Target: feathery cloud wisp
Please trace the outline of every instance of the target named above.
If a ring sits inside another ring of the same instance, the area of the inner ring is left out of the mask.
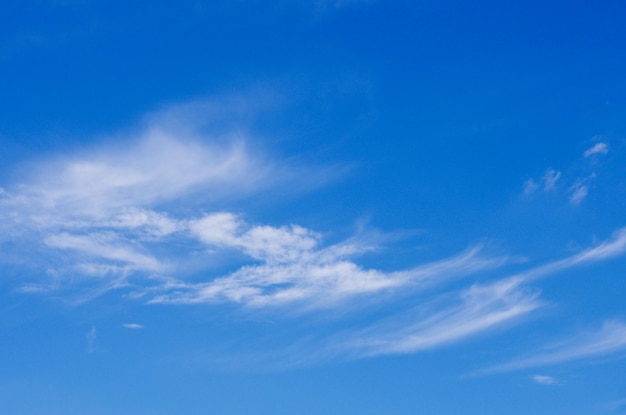
[[[548,169],[543,177],[544,189],[545,191],[549,191],[555,188],[557,182],[560,178],[561,176],[561,172],[553,169]]]
[[[626,324],[616,320],[605,322],[599,330],[580,333],[575,336],[547,347],[534,355],[517,359],[510,362],[492,367],[482,371],[482,373],[495,373],[511,371],[535,367],[548,366],[566,362],[593,358],[602,356],[615,355],[626,350]]]
[[[588,149],[584,152],[584,156],[585,158],[592,157],[590,156],[601,154],[599,155],[604,155],[608,153],[608,146],[607,144],[603,142],[599,142],[592,147]]]
[[[90,330],[86,333],[87,348],[87,352],[92,354],[95,350],[96,343],[97,339],[97,331],[95,326],[92,326]]]
[[[578,205],[587,197],[589,189],[589,185],[585,184],[579,180],[571,186],[569,190],[571,194],[570,197],[570,202],[574,205]]]
[[[541,305],[536,291],[522,287],[518,279],[508,279],[485,285],[475,285],[459,293],[453,304],[437,309],[434,313],[421,315],[418,320],[398,325],[395,318],[389,322],[369,328],[359,333],[350,334],[351,340],[340,346],[345,349],[360,356],[372,356],[386,354],[404,354],[425,350],[452,343],[506,324],[535,310]]]

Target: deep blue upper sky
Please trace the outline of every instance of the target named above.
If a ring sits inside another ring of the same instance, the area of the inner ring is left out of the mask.
[[[413,2],[396,0],[202,1],[11,0],[0,3],[0,405],[9,414],[207,414],[349,414],[626,414],[626,310],[622,302],[626,294],[626,4],[620,1],[582,2]]]

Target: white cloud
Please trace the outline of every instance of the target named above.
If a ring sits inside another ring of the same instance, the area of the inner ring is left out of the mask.
[[[544,189],[545,191],[549,191],[555,188],[557,182],[560,178],[561,176],[561,172],[553,169],[548,169],[544,175],[543,177]]]
[[[64,166],[57,166],[61,177],[48,170],[46,181],[40,177],[6,199],[2,207],[12,219],[8,223],[21,232],[29,232],[28,237],[36,237],[51,257],[63,252],[67,271],[86,276],[97,276],[103,280],[100,288],[92,287],[93,293],[103,293],[105,288],[135,287],[135,297],[151,295],[150,302],[189,303],[231,301],[254,307],[299,303],[310,306],[336,304],[355,295],[372,294],[404,286],[412,289],[433,284],[434,278],[445,279],[501,265],[506,259],[479,258],[477,249],[452,258],[406,270],[387,272],[361,267],[350,258],[376,248],[362,240],[354,239],[323,247],[320,234],[295,224],[276,226],[247,224],[239,215],[226,211],[208,213],[198,218],[191,216],[174,218],[171,214],[148,207],[155,200],[167,200],[174,194],[183,199],[200,179],[187,178],[178,186],[164,187],[164,195],[150,189],[161,179],[161,172],[144,182],[147,159],[138,165],[122,163],[116,155],[98,153],[85,159],[101,158],[97,166],[123,165],[124,169],[138,173],[117,172],[112,183],[101,180],[93,186],[88,185],[95,175],[89,167],[78,173],[76,167],[91,164],[73,161]],[[224,276],[207,275],[205,282],[187,283],[181,278],[171,277],[165,285],[155,276],[177,271],[186,254],[169,254],[167,247],[172,241],[198,249],[198,241],[207,248],[205,255],[207,261],[225,250],[232,250],[244,255],[243,266]],[[59,289],[63,281],[74,283],[76,278],[58,278],[53,289]],[[24,285],[29,292],[36,286],[39,291],[44,291],[45,284]],[[202,154],[202,149],[194,145],[194,158]],[[110,169],[95,168],[99,174],[108,174]],[[128,278],[135,278],[134,284],[126,283]],[[211,157],[207,156],[206,165],[211,166]]]
[[[586,158],[590,157],[594,155],[604,155],[608,153],[608,146],[607,144],[603,142],[599,142],[592,147],[588,149],[584,152],[584,157]]]
[[[588,249],[568,259],[572,264],[591,262],[593,262],[610,258],[623,254],[626,250],[626,227],[616,231],[611,239],[603,242],[596,247]]]
[[[456,342],[472,336],[507,324],[541,307],[537,292],[523,287],[518,279],[506,279],[486,285],[475,285],[461,292],[453,304],[435,308],[434,312],[426,311],[418,312],[416,316],[412,316],[416,321],[398,323],[397,316],[388,322],[367,329],[359,333],[350,334],[350,340],[340,345],[340,347],[361,357],[388,354],[401,354],[417,352]]]
[[[624,254],[626,251],[626,228],[621,228],[614,233],[612,237],[595,247],[584,250],[578,253],[565,258],[548,263],[544,265],[538,266],[517,274],[517,278],[519,278],[526,282],[530,282],[534,280],[554,274],[573,267],[592,263],[608,259]]]
[[[541,307],[537,291],[525,286],[535,279],[577,265],[602,260],[623,253],[626,248],[626,230],[622,229],[612,240],[568,258],[533,268],[514,276],[452,289],[444,286],[460,277],[498,268],[508,262],[508,256],[488,257],[478,247],[448,258],[398,270],[388,270],[360,265],[355,257],[379,248],[370,240],[355,237],[335,244],[325,244],[321,234],[294,223],[273,225],[246,222],[241,215],[222,208],[229,202],[305,176],[312,182],[324,181],[329,172],[302,174],[304,168],[297,169],[265,158],[250,150],[244,139],[231,140],[214,138],[184,120],[189,107],[165,114],[166,121],[151,120],[148,126],[130,140],[81,154],[39,164],[24,181],[0,192],[1,238],[11,238],[16,244],[35,248],[55,284],[27,283],[21,291],[45,293],[50,289],[61,289],[64,284],[81,292],[81,302],[113,289],[125,288],[125,297],[155,303],[181,304],[231,302],[253,309],[290,306],[289,310],[336,306],[371,297],[387,300],[419,294],[434,286],[443,290],[436,294],[444,299],[420,306],[409,317],[397,317],[349,335],[351,340],[341,342],[341,347],[360,356],[411,353],[453,343],[514,322]],[[549,168],[539,183],[527,181],[524,193],[553,190],[562,173]],[[229,271],[219,275],[208,265],[233,252],[238,254]],[[197,261],[193,281],[185,280],[185,261],[193,254]],[[91,352],[96,339],[95,326],[87,336]],[[125,323],[123,328],[140,329],[138,323]],[[62,277],[65,272],[88,279]]]
[[[92,354],[95,350],[96,343],[97,339],[97,331],[95,326],[92,326],[90,330],[86,333],[87,348],[87,352]]]
[[[271,168],[250,155],[242,141],[222,146],[202,144],[190,139],[183,139],[158,131],[147,131],[138,141],[124,146],[102,149],[91,155],[44,164],[37,168],[33,178],[22,186],[19,195],[33,207],[43,209],[57,216],[63,213],[91,217],[107,216],[112,211],[128,208],[136,208],[164,202],[179,197],[203,191],[207,199],[237,193],[250,193],[268,183]]]
[[[356,239],[325,247],[319,247],[321,240],[319,235],[307,229],[294,225],[277,228],[268,226],[250,226],[232,213],[218,212],[190,222],[191,233],[208,245],[240,250],[244,254],[262,263],[243,266],[231,274],[204,283],[189,284],[158,296],[150,301],[164,303],[193,303],[231,301],[254,307],[284,305],[296,302],[316,306],[334,304],[356,295],[372,294],[397,289],[414,290],[445,281],[456,276],[470,274],[481,270],[498,267],[506,262],[506,258],[484,258],[478,255],[479,249],[473,249],[458,256],[401,271],[391,272],[363,268],[349,258],[373,248]]]
[[[206,244],[211,245],[241,249],[253,258],[273,262],[293,262],[316,246],[320,236],[298,225],[285,226],[278,228],[267,226],[261,226],[247,227],[236,215],[226,212],[220,212],[207,215],[200,219],[191,221],[189,226],[192,233]],[[246,228],[244,232],[241,228]]]
[[[533,179],[529,179],[524,182],[524,186],[523,191],[526,196],[530,196],[536,193],[539,188],[539,186]]]
[[[163,265],[155,258],[149,255],[137,252],[133,247],[127,245],[128,242],[120,239],[117,235],[110,233],[105,233],[85,235],[72,235],[65,232],[60,234],[52,235],[45,238],[43,242],[52,248],[73,250],[91,257],[99,258],[117,263],[125,264],[128,271],[153,271],[155,272],[164,270]]]
[[[620,352],[626,351],[626,325],[618,320],[605,322],[599,330],[580,333],[570,338],[547,347],[535,354],[528,357],[523,357],[504,364],[487,369],[483,373],[503,372],[538,367],[555,365],[567,362],[606,356],[615,355]]]
[[[584,182],[579,180],[571,186],[569,190],[571,194],[570,197],[570,202],[575,205],[579,204],[587,197],[589,189],[589,185],[585,184]]]
[[[210,134],[206,117],[217,115],[227,119],[225,112],[236,110],[243,105],[241,100],[231,100],[226,107],[234,107],[226,110],[216,103],[198,102],[166,109],[150,116],[142,128],[91,150],[46,160],[22,170],[22,181],[0,191],[0,240],[11,240],[19,253],[37,249],[40,261],[54,273],[66,272],[103,278],[103,286],[119,287],[125,284],[118,278],[176,271],[184,257],[165,248],[167,242],[196,243],[190,235],[200,232],[204,241],[211,237],[210,232],[220,232],[215,223],[207,222],[220,218],[220,212],[197,219],[195,213],[214,204],[226,202],[264,192],[274,186],[289,184],[290,193],[328,180],[337,171],[329,168],[306,168],[303,162],[296,166],[271,160],[258,148],[252,149],[241,133],[234,139],[222,132],[218,135]],[[237,248],[256,259],[267,261],[285,261],[281,256],[295,255],[297,243],[301,250],[315,244],[317,236],[295,225],[281,227],[256,226],[236,235]],[[24,289],[35,287],[42,292],[46,284],[28,283]],[[227,241],[218,242],[219,248],[229,247]],[[110,284],[105,278],[113,278],[117,284]],[[183,212],[176,215],[171,214],[177,209]],[[59,278],[68,281],[72,278]]]
[[[546,385],[550,386],[559,384],[559,382],[553,377],[545,375],[541,375],[537,374],[539,375],[534,375],[532,378],[535,382],[541,385]]]
[[[395,316],[387,322],[379,324],[359,332],[349,334],[350,341],[337,340],[333,347],[336,353],[348,353],[359,357],[392,354],[412,353],[456,342],[511,323],[541,307],[543,303],[538,299],[539,292],[527,285],[539,278],[546,277],[570,268],[612,258],[626,252],[626,227],[617,231],[612,238],[598,245],[566,258],[533,268],[510,277],[502,278],[486,285],[476,284],[458,294],[455,301],[428,307],[418,307],[417,311],[408,317]],[[447,271],[440,274],[446,275]]]
[[[532,178],[525,181],[523,187],[523,191],[524,195],[529,197],[532,196],[538,192],[541,187],[544,192],[549,192],[555,189],[558,181],[561,177],[561,172],[551,168],[550,167],[538,181],[532,179]]]
[[[121,211],[111,217],[107,220],[101,222],[102,227],[109,227],[113,229],[125,229],[140,230],[144,232],[146,236],[159,237],[166,236],[178,231],[184,230],[185,224],[170,218],[166,214],[144,209],[130,208]]]
[[[134,330],[139,330],[144,328],[144,326],[140,324],[136,323],[124,323],[126,324],[122,324],[122,327],[127,329]]]

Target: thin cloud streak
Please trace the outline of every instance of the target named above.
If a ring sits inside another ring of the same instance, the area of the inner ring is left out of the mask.
[[[537,384],[551,386],[558,385],[560,382],[556,379],[553,377],[545,375],[534,375],[532,378]]]
[[[399,325],[395,318],[385,324],[373,326],[358,333],[350,333],[351,340],[339,345],[338,347],[357,357],[369,357],[388,354],[407,354],[435,348],[460,341],[483,332],[503,326],[528,314],[540,307],[541,303],[538,299],[538,292],[521,286],[518,280],[509,279],[486,285],[474,285],[458,294],[453,304],[437,309],[431,313],[422,313],[417,320]]]
[[[456,303],[436,306],[434,312],[416,312],[414,317],[402,320],[397,315],[387,323],[375,325],[358,332],[353,332],[348,335],[349,341],[336,340],[330,348],[336,354],[347,354],[358,357],[367,357],[380,355],[413,353],[450,344],[514,322],[540,308],[543,304],[539,298],[539,291],[527,285],[532,282],[571,268],[609,259],[622,254],[626,251],[626,227],[616,231],[612,238],[595,247],[563,259],[508,277],[499,279],[487,285],[474,285],[456,295]]]
[[[569,257],[536,267],[524,272],[517,274],[516,277],[522,281],[529,282],[557,273],[576,266],[589,264],[616,257],[626,252],[626,227],[618,230],[614,233],[611,239],[603,242],[596,247],[587,249]]]
[[[66,250],[72,250],[116,263],[125,263],[125,271],[151,271],[156,272],[164,270],[164,266],[155,258],[151,256],[137,252],[131,246],[124,246],[123,241],[119,241],[115,235],[107,234],[77,235],[72,235],[64,233],[47,237],[43,242],[49,247]]]
[[[95,352],[96,348],[97,336],[97,331],[96,326],[92,326],[90,330],[85,335],[87,343],[87,352],[91,354],[91,353]]]
[[[612,355],[626,350],[626,324],[620,321],[606,321],[598,331],[580,333],[574,337],[545,348],[536,354],[529,357],[520,358],[507,363],[482,370],[479,374],[499,373],[537,367],[556,365],[561,363]]]

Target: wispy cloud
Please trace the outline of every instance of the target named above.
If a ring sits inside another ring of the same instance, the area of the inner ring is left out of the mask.
[[[232,213],[218,212],[190,222],[190,232],[211,248],[218,247],[237,250],[262,263],[243,266],[232,274],[199,284],[189,284],[155,298],[150,302],[169,303],[191,303],[231,301],[254,307],[280,305],[297,302],[320,306],[335,304],[349,297],[399,289],[416,289],[427,286],[437,279],[439,283],[456,276],[465,275],[502,265],[507,258],[491,258],[479,256],[479,249],[473,249],[463,254],[403,271],[385,272],[374,269],[365,269],[353,261],[350,257],[374,250],[374,246],[356,238],[326,247],[320,247],[320,235],[297,225],[284,226],[279,228],[268,226],[250,226]]]
[[[557,182],[560,178],[561,176],[561,172],[553,169],[548,169],[543,177],[544,189],[545,191],[549,191],[555,188]]]
[[[592,173],[586,177],[577,179],[570,187],[568,191],[570,194],[570,203],[574,205],[580,204],[587,196],[589,192],[591,185],[597,176],[595,173]]]
[[[579,170],[578,174],[567,174],[571,177],[563,177],[561,171],[549,167],[541,178],[530,178],[524,181],[523,186],[523,195],[529,198],[535,195],[541,191],[546,192],[554,192],[568,195],[570,203],[575,206],[581,204],[587,197],[591,188],[591,184],[597,179],[597,175],[595,171],[590,171],[590,168],[597,165],[599,161],[598,156],[605,155],[609,153],[609,145],[604,142],[598,142],[583,153],[583,158],[574,164],[575,170]],[[564,192],[558,192],[558,188],[557,183],[564,182],[568,185],[564,188]]]
[[[21,288],[22,292],[44,292],[77,285],[80,280],[90,291],[79,296],[84,300],[112,289],[126,288],[130,297],[156,303],[189,303],[234,302],[251,307],[299,304],[308,307],[335,305],[355,296],[389,292],[401,288],[415,290],[459,276],[501,266],[507,258],[488,258],[475,249],[450,258],[405,269],[386,271],[360,266],[354,258],[378,249],[376,243],[365,238],[354,237],[331,245],[325,244],[320,233],[295,224],[274,226],[247,223],[241,214],[226,210],[210,211],[213,204],[226,205],[235,198],[247,197],[277,186],[305,182],[325,182],[333,169],[298,167],[263,156],[263,151],[250,151],[245,138],[212,137],[207,131],[204,113],[223,115],[215,105],[202,102],[176,106],[151,115],[142,128],[127,137],[82,153],[40,162],[23,176],[23,182],[14,184],[0,194],[1,225],[14,242],[37,246],[41,263],[54,278],[54,284],[27,282]],[[202,282],[186,282],[183,274],[191,251],[207,265],[224,254],[235,253],[234,271],[222,276],[209,271]],[[178,253],[168,248],[173,244],[183,247]],[[240,101],[229,103],[236,108],[242,105]]]
[[[538,384],[543,385],[552,386],[560,384],[560,382],[552,376],[542,375],[537,374],[532,377],[533,381],[534,381]]]
[[[144,326],[140,324],[136,323],[125,323],[121,325],[123,326],[121,327],[132,330],[140,330],[144,328]]]
[[[626,350],[626,325],[620,321],[606,321],[599,330],[580,333],[570,338],[546,347],[533,355],[516,359],[510,362],[486,369],[481,373],[494,373],[518,370],[536,367],[549,366],[566,362],[615,355]]]
[[[539,188],[539,184],[532,179],[529,179],[524,182],[523,191],[526,196],[530,196],[534,194]]]
[[[340,345],[340,347],[360,357],[387,354],[401,354],[417,352],[460,341],[472,336],[504,325],[537,309],[541,304],[538,298],[538,292],[522,287],[517,279],[507,279],[486,285],[475,285],[457,294],[450,305],[436,307],[434,312],[418,309],[412,317],[412,321],[399,323],[397,317],[388,322],[371,327],[359,333],[350,333],[350,340]]]
[[[92,326],[90,330],[86,333],[87,348],[87,352],[92,354],[95,350],[96,343],[97,339],[97,331],[95,326]]]
[[[604,155],[608,153],[608,146],[607,144],[603,142],[599,142],[592,147],[588,149],[584,152],[584,158],[588,158],[595,155]]]
[[[539,190],[543,190],[545,192],[549,192],[555,189],[557,183],[561,177],[561,172],[551,168],[549,168],[539,180],[528,179],[524,182],[523,191],[525,196],[531,196],[538,192]]]
[[[589,185],[585,184],[579,180],[571,186],[569,190],[571,195],[570,196],[570,202],[575,205],[579,204],[587,197],[589,189]]]
[[[626,251],[626,229],[620,229],[612,239],[566,258],[498,277],[494,272],[511,261],[509,255],[490,255],[478,246],[442,259],[394,269],[362,265],[361,256],[380,251],[380,241],[359,235],[334,243],[326,243],[323,233],[294,223],[270,224],[248,221],[244,214],[228,208],[229,202],[298,182],[300,176],[314,183],[326,182],[334,170],[297,167],[263,155],[261,151],[252,151],[246,138],[214,137],[196,124],[200,117],[197,106],[181,107],[150,117],[145,127],[131,137],[84,153],[40,162],[20,181],[0,191],[0,238],[10,239],[18,251],[35,252],[49,284],[42,278],[22,284],[21,292],[38,293],[72,291],[81,302],[115,289],[124,289],[123,298],[163,304],[196,304],[235,303],[248,310],[278,310],[289,316],[322,308],[367,304],[370,299],[382,302],[399,299],[415,305],[411,310],[402,310],[381,321],[348,330],[347,338],[331,337],[323,348],[327,353],[362,357],[416,352],[452,344],[516,322],[542,306],[538,290],[530,284],[566,269],[614,257]],[[562,173],[549,168],[538,182],[529,180],[524,187],[527,193],[554,191]],[[229,271],[218,272],[210,265],[228,258]],[[91,351],[96,338],[95,326],[87,335]],[[190,257],[193,257],[194,278],[187,278]],[[138,323],[125,323],[122,328],[141,329]],[[461,279],[474,274],[471,283]]]
[[[36,167],[27,182],[20,185],[18,192],[4,197],[3,204],[27,210],[41,227],[57,223],[59,218],[70,216],[92,218],[106,218],[114,211],[152,205],[202,191],[211,198],[258,191],[271,182],[271,166],[263,163],[250,155],[243,142],[236,142],[220,146],[203,144],[187,139],[183,139],[158,131],[147,131],[136,141],[124,146],[96,150],[95,154],[80,156],[71,159],[44,163]]]
[[[546,277],[571,268],[577,266],[589,264],[616,257],[626,253],[626,228],[622,228],[614,232],[611,238],[603,242],[592,248],[589,248],[568,257],[550,262],[546,264],[531,268],[516,275],[516,278],[526,282],[531,282],[537,279]]]
[[[85,254],[89,256],[109,261],[110,264],[125,264],[124,271],[163,271],[164,268],[157,259],[149,255],[138,252],[131,246],[125,245],[129,242],[121,239],[118,235],[110,233],[105,233],[85,235],[73,235],[66,233],[60,233],[45,238],[43,243],[52,248],[67,250],[73,250]]]
[[[327,181],[333,174],[333,168],[309,168],[300,162],[298,166],[270,159],[257,145],[253,150],[243,134],[211,133],[205,117],[217,114],[226,117],[224,106],[238,108],[243,105],[241,100],[231,100],[222,106],[203,101],[164,109],[148,117],[142,127],[88,151],[44,160],[23,169],[22,180],[0,190],[0,240],[11,240],[14,246],[37,250],[40,261],[63,259],[64,271],[57,269],[58,265],[42,264],[52,273],[72,272],[76,275],[118,278],[142,274],[149,275],[176,272],[178,259],[163,248],[169,241],[198,240],[196,229],[201,226],[194,213],[209,210],[211,205],[251,196],[285,184],[295,191]],[[253,258],[263,255],[275,258],[298,238],[299,227],[273,228],[260,226],[252,229],[238,241]],[[47,285],[38,283],[22,287],[28,291],[45,291]],[[112,284],[105,278],[101,287],[119,287],[124,284]],[[171,214],[183,205],[185,214]],[[63,286],[59,279],[49,289]],[[207,239],[209,231],[205,229],[203,237]]]
[[[549,277],[571,268],[609,259],[626,252],[626,227],[617,231],[612,238],[592,248],[587,249],[568,257],[535,267],[508,277],[504,277],[487,284],[476,284],[458,292],[448,292],[442,300],[418,307],[406,315],[394,315],[390,320],[347,335],[350,340],[336,339],[330,348],[334,351],[328,354],[346,354],[358,357],[364,357],[388,354],[412,353],[458,342],[470,337],[510,324],[540,308],[543,304],[539,297],[539,290],[530,285],[539,279]]]

